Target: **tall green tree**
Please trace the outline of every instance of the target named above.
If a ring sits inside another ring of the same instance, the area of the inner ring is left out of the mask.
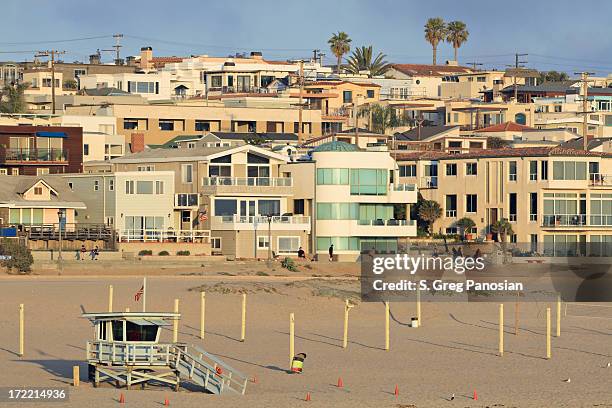
[[[491,230],[498,235],[498,241],[505,245],[507,235],[513,234],[512,224],[506,219],[504,218],[497,221],[491,225]]]
[[[398,115],[396,110],[392,105],[371,104],[360,109],[359,116],[368,116],[371,120],[369,124],[369,129],[374,132],[382,134],[385,134],[388,129],[392,129],[406,124],[406,120],[400,115]]]
[[[424,27],[425,39],[431,44],[433,53],[433,65],[436,65],[437,61],[437,48],[440,42],[445,40],[447,31],[445,23],[443,19],[439,17],[429,18],[426,23]]]
[[[355,74],[365,70],[369,71],[369,77],[382,75],[392,66],[385,59],[386,55],[380,52],[373,58],[373,47],[371,46],[363,46],[354,50],[348,61],[348,71]]]
[[[539,75],[539,79],[538,77],[540,83],[549,82],[558,82],[565,81],[569,80],[569,75],[565,72],[561,72],[553,70],[552,71],[548,71],[540,72]]]
[[[447,28],[446,41],[452,45],[454,49],[454,60],[458,62],[458,48],[464,43],[468,40],[469,34],[465,23],[461,21],[452,21],[447,24]]]
[[[347,33],[340,31],[340,32],[333,34],[331,38],[327,41],[330,46],[330,49],[337,59],[337,64],[336,71],[340,74],[340,68],[342,60],[342,57],[350,51],[351,40]]]
[[[440,205],[437,201],[431,200],[425,200],[419,205],[418,214],[419,218],[427,224],[429,233],[433,232],[432,231],[433,223],[442,216],[442,210]]]
[[[0,92],[0,113],[27,113],[27,107],[24,95],[24,91],[29,85],[25,83],[21,83],[17,84],[10,84],[5,86]]]

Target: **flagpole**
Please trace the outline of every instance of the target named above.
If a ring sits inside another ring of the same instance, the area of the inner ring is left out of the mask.
[[[147,278],[145,277],[143,277],[143,300],[142,311],[145,312],[146,312],[146,300],[147,282]]]

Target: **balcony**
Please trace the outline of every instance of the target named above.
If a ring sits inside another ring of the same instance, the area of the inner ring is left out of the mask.
[[[596,187],[612,187],[612,174],[590,173],[589,176],[589,186]]]
[[[416,236],[417,229],[415,220],[403,220],[391,219],[387,220],[379,219],[373,220],[356,220],[351,226],[350,235],[364,237],[397,237]]]
[[[310,232],[311,224],[311,218],[308,216],[273,216],[269,218],[266,216],[248,216],[231,215],[227,216],[214,216],[211,220],[211,230],[250,230],[267,231],[269,227],[273,230],[305,231]]]
[[[587,216],[583,214],[557,214],[555,215],[543,215],[542,224],[542,228],[572,228],[583,227],[587,226]]]
[[[249,193],[256,194],[261,193],[290,194],[293,185],[292,178],[282,177],[283,178],[267,177],[204,177],[202,180],[202,187],[203,193],[208,194],[239,193]]]
[[[3,163],[28,164],[37,164],[41,163],[54,164],[68,164],[68,152],[66,149],[46,148],[41,148],[37,149],[33,148],[0,148],[0,162]]]
[[[419,188],[424,189],[437,189],[438,187],[438,177],[436,176],[424,176],[426,177],[421,177],[420,180]]]
[[[388,201],[394,203],[417,203],[417,189],[415,184],[392,184],[389,186]]]

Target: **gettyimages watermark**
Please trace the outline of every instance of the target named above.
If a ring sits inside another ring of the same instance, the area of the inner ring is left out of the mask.
[[[523,301],[551,301],[560,296],[563,301],[596,302],[612,301],[612,245],[595,244],[538,246],[533,244],[459,243],[442,245],[434,244],[399,248],[393,253],[381,253],[375,249],[362,248],[361,263],[362,267],[361,294],[363,301],[414,301],[417,296],[427,301],[469,301],[488,302],[513,301],[519,298]]]

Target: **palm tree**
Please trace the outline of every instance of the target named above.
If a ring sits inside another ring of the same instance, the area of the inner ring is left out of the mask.
[[[507,235],[513,234],[512,226],[507,219],[504,218],[497,221],[491,225],[491,229],[494,233],[498,234],[498,241],[505,245]]]
[[[466,234],[466,231],[471,230],[476,225],[474,221],[470,218],[468,217],[464,217],[460,219],[455,223],[458,228],[460,228],[462,237],[463,236],[464,238]]]
[[[370,104],[360,109],[359,114],[361,116],[368,116],[370,119],[369,130],[376,133],[385,134],[388,129],[392,129],[403,125],[407,122],[402,116],[398,115],[396,110],[392,105]]]
[[[428,19],[424,27],[425,29],[425,39],[432,45],[433,55],[433,65],[436,65],[437,47],[440,42],[445,40],[446,36],[446,25],[443,19],[439,17]]]
[[[354,50],[351,56],[348,60],[348,71],[355,74],[365,70],[369,71],[369,77],[383,75],[390,67],[392,65],[383,59],[387,56],[384,54],[379,52],[377,56],[373,60],[373,49],[372,45],[367,47],[363,46]]]
[[[10,84],[5,86],[0,92],[0,113],[23,113],[27,112],[27,107],[24,95],[24,92],[30,84],[26,83],[13,84],[15,85]]]
[[[337,58],[337,73],[340,73],[340,68],[342,60],[343,55],[350,51],[350,46],[351,40],[349,36],[344,32],[339,31],[338,33],[332,35],[332,37],[328,41],[329,46],[330,44],[330,49]]]
[[[420,203],[418,211],[418,215],[420,219],[427,223],[429,232],[430,234],[434,222],[442,216],[442,210],[440,205],[438,202],[431,200],[425,200]]]
[[[461,21],[452,21],[447,24],[447,32],[446,41],[452,45],[454,49],[454,60],[458,62],[458,49],[461,45],[467,41],[469,34],[466,27],[465,23]]]

